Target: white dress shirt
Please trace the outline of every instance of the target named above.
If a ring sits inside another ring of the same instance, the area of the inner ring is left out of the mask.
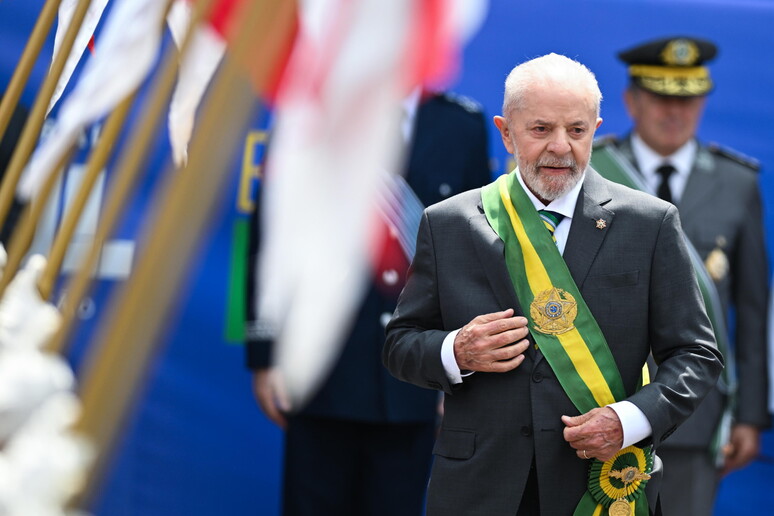
[[[649,147],[637,134],[633,133],[631,139],[633,153],[640,170],[650,193],[654,195],[663,177],[656,171],[661,165],[671,164],[677,171],[669,177],[669,184],[674,205],[679,203],[686,186],[695,158],[698,147],[696,140],[691,139],[670,156],[661,156]]]
[[[564,216],[557,226],[554,235],[559,250],[563,255],[572,222],[573,216],[585,174],[571,190],[562,196],[545,205],[527,188],[517,168],[511,173],[515,173],[522,187],[537,210],[549,209]],[[631,445],[651,435],[652,427],[642,411],[629,401],[622,401],[607,405],[617,413],[623,427],[623,448]],[[458,328],[447,335],[442,345],[441,357],[447,377],[452,384],[458,384],[463,382],[463,378],[474,373],[472,372],[462,372],[459,367],[454,356],[454,341],[459,330]]]

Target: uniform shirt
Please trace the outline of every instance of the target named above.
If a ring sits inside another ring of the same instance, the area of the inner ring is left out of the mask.
[[[668,179],[674,205],[679,203],[687,183],[695,158],[698,147],[696,140],[691,139],[670,156],[661,156],[648,146],[637,133],[633,133],[631,139],[633,152],[640,171],[651,194],[655,194],[663,177],[655,171],[662,165],[671,164],[677,171]]]
[[[573,216],[585,175],[581,176],[580,180],[570,191],[546,205],[541,201],[527,188],[521,175],[517,169],[510,173],[515,173],[519,182],[534,206],[536,210],[549,209],[564,216],[555,229],[554,234],[559,251],[563,254],[568,238]],[[623,448],[636,443],[651,435],[652,427],[642,411],[629,401],[621,401],[607,406],[614,410],[620,419],[623,430]],[[462,383],[464,376],[468,376],[474,372],[462,372],[456,362],[453,349],[454,341],[460,329],[453,331],[446,336],[442,345],[441,354],[442,362],[447,375],[452,384]]]

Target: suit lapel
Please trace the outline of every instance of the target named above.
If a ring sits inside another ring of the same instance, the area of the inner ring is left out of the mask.
[[[631,163],[636,171],[641,174],[637,160],[632,149],[631,142],[631,133],[627,137],[617,142],[617,149],[621,154],[624,157]]]
[[[481,202],[478,206],[479,214],[470,218],[469,222],[471,230],[474,236],[473,240],[476,253],[481,263],[490,284],[492,290],[503,309],[513,307],[518,314],[523,313],[517,299],[504,259],[504,243],[490,226],[485,214]]]
[[[568,239],[563,257],[578,287],[581,288],[596,257],[607,233],[606,229],[612,225],[614,217],[614,213],[603,206],[612,199],[603,180],[590,166],[587,170],[583,186],[576,206]]]
[[[717,183],[720,178],[715,169],[715,160],[711,153],[701,145],[697,152],[696,158],[678,206],[681,215],[681,219],[693,219],[697,211],[702,211],[706,209],[708,197],[711,197],[713,191],[718,187]]]

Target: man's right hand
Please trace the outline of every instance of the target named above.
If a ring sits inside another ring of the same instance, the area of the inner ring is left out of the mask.
[[[286,427],[286,419],[281,410],[277,392],[274,383],[272,379],[273,373],[272,369],[267,368],[256,370],[253,374],[253,389],[254,395],[261,409],[265,413],[266,417],[283,429]]]
[[[526,338],[528,331],[526,318],[521,316],[513,316],[514,310],[508,309],[504,311],[481,315],[475,318],[461,329],[456,336],[454,343],[454,355],[460,370],[465,370],[483,372],[505,372],[515,369],[524,361],[524,353],[530,344]]]

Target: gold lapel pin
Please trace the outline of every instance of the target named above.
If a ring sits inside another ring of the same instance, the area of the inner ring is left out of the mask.
[[[599,229],[605,229],[607,224],[605,220],[603,219],[600,219],[596,220],[596,228]]]

